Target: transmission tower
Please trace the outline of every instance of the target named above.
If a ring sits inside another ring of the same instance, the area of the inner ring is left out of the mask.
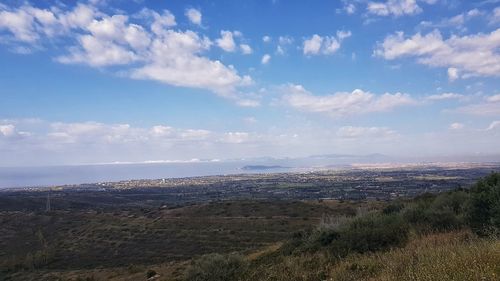
[[[51,210],[51,204],[50,191],[51,191],[50,188],[47,195],[46,208],[46,212],[50,212]]]

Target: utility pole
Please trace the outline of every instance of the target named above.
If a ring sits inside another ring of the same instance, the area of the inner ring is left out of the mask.
[[[50,194],[50,190],[51,192],[50,188],[47,195],[46,208],[46,212],[50,212],[51,210]]]

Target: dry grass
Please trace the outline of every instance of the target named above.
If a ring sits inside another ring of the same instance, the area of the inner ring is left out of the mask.
[[[500,280],[500,240],[480,240],[470,233],[460,232],[440,234],[434,234],[413,240],[406,247],[385,252],[366,255],[354,255],[349,257],[333,267],[329,274],[330,280],[346,281],[351,280],[389,281],[404,280],[421,280],[430,281],[453,280],[476,280],[487,281]]]
[[[297,256],[281,256],[269,264],[262,264],[251,269],[241,280],[248,281],[300,281],[321,280],[325,280],[331,266],[334,264],[329,256],[324,253],[318,252],[310,254],[304,254]]]

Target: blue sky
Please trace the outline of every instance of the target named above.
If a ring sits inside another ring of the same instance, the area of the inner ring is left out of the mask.
[[[0,166],[11,166],[154,161],[160,160],[221,159],[264,156],[291,157],[328,153],[366,154],[377,153],[407,157],[428,157],[500,154],[500,1],[418,0],[290,1],[146,1],[10,1],[0,0]]]

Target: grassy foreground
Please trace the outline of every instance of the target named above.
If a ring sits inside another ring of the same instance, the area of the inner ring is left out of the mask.
[[[344,258],[339,259],[324,252],[307,253],[295,256],[283,256],[275,257],[274,262],[262,264],[249,269],[239,280],[257,281],[255,280],[278,281],[292,280],[303,281],[317,280],[346,281],[377,281],[422,280],[430,281],[453,280],[474,280],[489,281],[500,280],[500,240],[487,238],[480,238],[468,231],[429,234],[411,239],[405,247],[381,252],[358,254],[351,254]],[[273,256],[272,251],[264,255]]]
[[[500,280],[500,186],[500,174],[491,174],[469,189],[461,189],[437,195],[426,194],[415,199],[391,203],[381,210],[360,210],[356,216],[324,218],[316,229],[294,233],[293,237],[276,249],[251,258],[234,255],[208,255],[193,261],[186,271],[184,280],[191,281],[239,280],[252,281],[262,280],[269,281],[357,280],[458,280]]]
[[[491,239],[479,239],[469,232],[455,232],[429,235],[412,241],[404,248],[393,249],[387,252],[364,255],[353,255],[333,267],[329,273],[330,280],[374,280],[386,281],[393,280],[427,280],[431,281],[450,280],[500,280],[500,241]]]

